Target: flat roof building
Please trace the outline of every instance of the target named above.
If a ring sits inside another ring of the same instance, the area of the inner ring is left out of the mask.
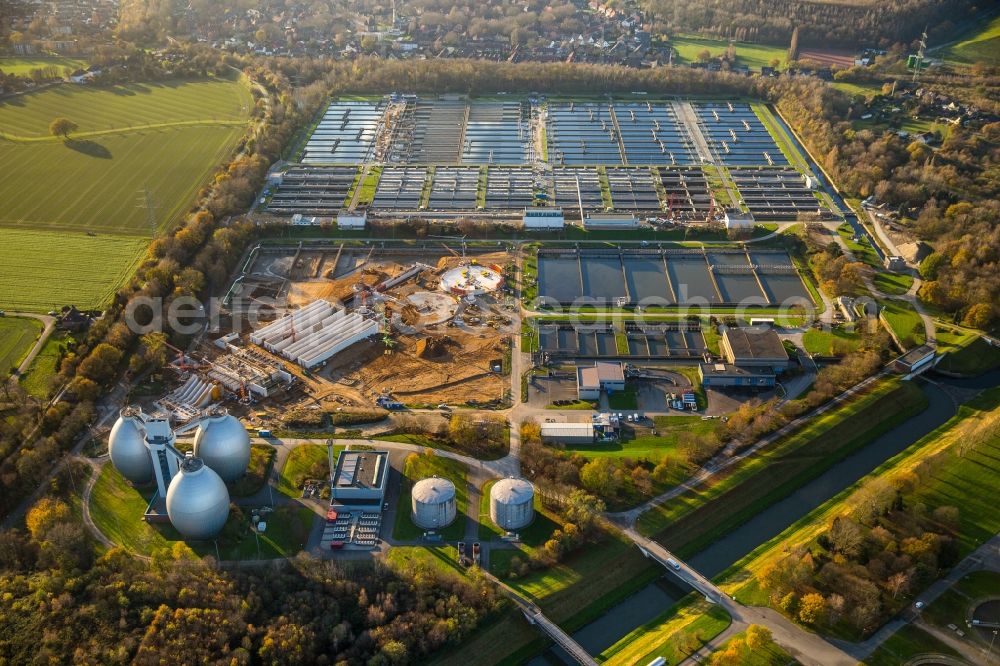
[[[720,348],[727,363],[749,368],[768,368],[779,373],[788,368],[789,357],[777,333],[771,329],[727,328],[723,333]]]
[[[776,381],[776,376],[773,371],[763,368],[741,367],[726,363],[700,363],[699,368],[699,373],[703,386],[710,388],[744,388],[763,389],[774,388]]]
[[[345,451],[340,453],[331,481],[331,501],[350,506],[360,506],[369,505],[378,506],[382,504],[389,474],[389,453],[382,451]]]
[[[563,209],[558,207],[533,207],[529,208],[525,208],[522,220],[524,227],[530,229],[551,229],[562,228],[565,223]]]
[[[921,371],[932,365],[936,357],[935,347],[924,344],[909,351],[894,362],[894,369],[903,374],[910,374]]]
[[[577,366],[577,380],[578,398],[582,400],[594,400],[599,399],[601,390],[611,393],[624,390],[625,386],[624,370],[621,363],[609,362],[596,362],[593,366]]]
[[[594,443],[596,437],[595,426],[591,423],[542,423],[541,428],[541,437],[544,442],[549,442],[569,444],[589,444]]]

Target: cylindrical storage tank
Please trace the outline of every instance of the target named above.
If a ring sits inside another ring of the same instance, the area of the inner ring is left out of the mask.
[[[151,455],[146,446],[139,409],[126,407],[121,410],[119,418],[112,427],[109,438],[109,455],[114,466],[126,479],[135,484],[145,484],[152,480],[154,472]]]
[[[524,479],[514,478],[507,478],[496,482],[492,487],[490,493],[490,517],[502,529],[509,531],[520,529],[530,524],[534,516],[533,500],[534,496],[534,489],[531,483]]]
[[[450,480],[438,477],[431,477],[417,482],[412,489],[412,519],[417,526],[426,529],[433,529],[446,527],[454,521],[457,511],[455,486]]]
[[[250,461],[251,449],[250,437],[242,423],[223,408],[215,408],[209,412],[208,416],[198,427],[194,441],[194,456],[200,458],[226,482],[231,482],[243,476],[246,472]]]
[[[181,462],[179,470],[172,480],[167,490],[166,501],[167,514],[173,526],[187,539],[208,539],[218,534],[224,526],[228,518],[230,500],[228,491],[222,479],[199,458],[186,458]]]

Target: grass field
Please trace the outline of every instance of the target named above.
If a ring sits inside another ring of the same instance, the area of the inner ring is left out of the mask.
[[[947,372],[952,372],[964,375],[978,375],[1000,366],[1000,347],[995,347],[989,344],[985,340],[972,330],[938,325],[936,332],[939,353],[946,354],[936,367]]]
[[[900,295],[904,294],[912,287],[914,279],[912,275],[906,274],[900,274],[885,272],[879,272],[874,276],[873,280],[874,286],[884,293],[890,295]]]
[[[107,235],[89,236],[81,232],[64,233],[23,229],[3,229],[0,235],[0,285],[0,308],[28,311],[44,312],[70,303],[84,309],[102,306],[130,276],[148,245],[148,240],[136,237]]]
[[[0,180],[0,226],[7,228],[0,237],[0,283],[6,287],[0,295],[0,306],[41,312],[66,303],[86,307],[101,307],[134,269],[152,234],[145,209],[138,205],[147,187],[152,199],[157,231],[176,222],[220,163],[233,152],[246,125],[252,102],[247,86],[234,79],[132,85],[103,89],[68,84],[0,101],[0,167],[6,176]],[[48,135],[49,122],[60,116],[68,117],[81,127],[68,141]]]
[[[17,367],[34,344],[43,329],[42,322],[34,319],[13,317],[0,317],[0,376],[5,376],[8,370]]]
[[[719,634],[729,626],[731,619],[724,609],[692,594],[668,609],[651,621],[635,629],[598,656],[601,663],[611,666],[629,666],[633,664],[647,664],[659,657],[664,657],[668,666],[681,663],[696,649]]]
[[[895,380],[888,380],[880,383],[863,395],[810,421],[807,426],[741,464],[735,472],[722,474],[712,483],[687,492],[670,503],[644,513],[639,519],[638,528],[643,534],[652,535],[667,547],[683,556],[698,552],[727,530],[741,523],[821,474],[832,465],[884,432],[925,408],[927,400],[917,386]]]
[[[933,57],[938,57],[944,60],[962,64],[972,64],[978,62],[982,62],[995,65],[1000,63],[1000,17],[996,17],[985,25],[978,31],[949,47],[933,53]]]
[[[729,44],[728,40],[723,40],[691,36],[675,36],[670,38],[669,45],[677,51],[677,61],[683,63],[691,63],[698,62],[698,54],[707,49],[714,58],[724,54]],[[768,45],[736,42],[735,47],[737,64],[759,69],[764,66],[771,66],[773,60],[777,59],[782,67],[785,62],[788,48]]]
[[[803,346],[807,352],[824,356],[841,356],[859,348],[861,340],[858,333],[840,328],[833,328],[829,330],[809,329],[803,335]]]
[[[328,461],[328,453],[326,444],[301,445],[292,450],[287,457],[280,472],[277,490],[284,495],[295,498],[301,497],[303,480],[314,466],[322,465]],[[335,458],[346,447],[342,446],[333,446]]]
[[[870,98],[877,94],[881,94],[882,83],[858,83],[843,81],[838,81],[830,84],[834,87],[850,95],[863,96],[861,97]]]
[[[947,629],[948,624],[959,624],[968,617],[968,613],[984,599],[1000,597],[1000,573],[993,571],[976,571],[966,575],[937,599],[925,608],[922,614],[923,619],[934,624],[943,629]]]
[[[465,533],[466,525],[466,513],[468,505],[468,489],[466,481],[467,468],[462,463],[435,455],[411,454],[407,459],[404,467],[402,484],[397,506],[396,519],[393,528],[393,538],[400,540],[418,540],[425,530],[413,523],[411,516],[411,493],[413,485],[419,480],[433,476],[437,476],[451,480],[455,484],[457,512],[455,520],[447,527],[439,531],[446,540],[460,540]]]
[[[904,348],[909,349],[922,344],[927,340],[923,322],[918,314],[911,304],[905,301],[895,300],[884,300],[878,302],[881,309],[881,314],[902,344]]]
[[[171,525],[152,525],[141,519],[154,488],[134,489],[110,464],[105,464],[94,487],[90,502],[91,515],[98,528],[112,541],[139,554],[150,555],[157,551],[174,548],[178,543],[185,544],[185,550],[188,554],[217,556],[216,545],[211,542],[185,542]],[[259,539],[261,560],[294,555],[305,546],[315,515],[310,509],[298,506],[278,507],[267,517],[268,529]],[[225,560],[258,559],[258,543],[249,524],[249,515],[238,517],[231,514],[229,521],[218,538],[218,555]]]
[[[896,666],[907,663],[914,657],[925,654],[941,654],[956,658],[962,657],[957,652],[918,627],[910,624],[897,631],[888,639],[867,659],[863,663],[869,666]]]
[[[41,399],[46,398],[49,392],[50,382],[57,372],[60,358],[60,349],[63,345],[72,346],[76,341],[66,332],[54,331],[45,342],[26,372],[20,376],[21,387],[34,397]]]
[[[32,70],[53,67],[59,68],[61,74],[66,67],[72,70],[84,68],[88,65],[85,60],[75,58],[56,56],[47,57],[43,56],[35,56],[33,57],[6,57],[0,58],[0,70],[6,74],[11,74],[21,76],[29,76]]]
[[[34,93],[8,98],[0,102],[0,126],[5,137],[17,140],[40,139],[46,142],[62,142],[49,134],[49,124],[55,117],[68,117],[80,127],[73,135],[82,136],[98,132],[113,132],[133,128],[202,122],[207,123],[226,121],[241,126],[245,123],[252,101],[248,88],[236,80],[210,79],[198,81],[181,81],[154,83],[139,83],[103,88],[66,84]]]

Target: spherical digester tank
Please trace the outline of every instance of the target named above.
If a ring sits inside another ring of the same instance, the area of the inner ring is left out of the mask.
[[[496,482],[492,487],[490,493],[490,517],[502,529],[509,531],[520,529],[530,524],[534,516],[534,489],[531,483],[524,479],[514,478],[507,478]]]
[[[142,423],[139,410],[133,407],[126,407],[121,410],[119,418],[112,427],[109,438],[109,454],[113,465],[126,479],[135,484],[145,484],[152,480],[154,472],[152,458],[145,444],[145,435],[142,429]]]
[[[178,473],[174,476],[167,491],[166,502],[167,513],[171,523],[185,538],[195,540],[212,538],[220,532],[228,519],[230,498],[225,484],[220,477],[199,458],[186,458],[181,462]]]
[[[194,456],[200,458],[226,482],[231,482],[243,476],[246,472],[250,461],[251,449],[250,437],[242,423],[223,408],[214,408],[199,426],[194,439]]]
[[[457,511],[455,486],[450,480],[438,477],[431,477],[417,482],[411,491],[412,515],[413,522],[419,527],[426,529],[433,529],[446,527],[454,521]]]

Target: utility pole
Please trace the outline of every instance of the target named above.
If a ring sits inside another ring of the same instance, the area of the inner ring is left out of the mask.
[[[925,28],[918,43],[919,45],[918,52],[914,59],[914,70],[912,82],[915,83],[920,72],[925,54],[927,39],[926,25]]]
[[[147,222],[151,238],[155,238],[157,229],[156,212],[158,207],[154,205],[154,200],[147,184],[140,193],[140,197],[135,208],[146,209]]]

